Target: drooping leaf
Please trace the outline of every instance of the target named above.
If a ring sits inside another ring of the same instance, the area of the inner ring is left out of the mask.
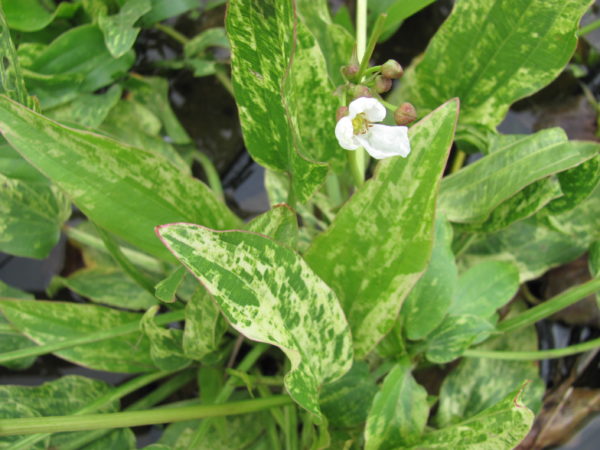
[[[437,218],[435,226],[435,239],[431,258],[427,269],[408,296],[401,310],[400,319],[406,336],[412,340],[423,339],[441,323],[453,299],[458,280],[458,273],[451,247],[453,233],[450,224],[443,218]]]
[[[100,226],[158,257],[169,257],[168,253],[152,231],[156,225],[177,221],[188,221],[218,228],[235,228],[239,223],[237,218],[217,199],[209,188],[199,181],[183,174],[163,158],[98,135],[64,127],[13,102],[4,97],[0,97],[0,129],[12,146],[68,194],[76,205],[92,220]]]
[[[192,359],[201,360],[208,355],[218,350],[223,336],[227,328],[227,324],[221,314],[220,310],[204,287],[199,286],[187,303],[185,313],[186,318],[183,339],[183,350],[186,356]]]
[[[297,21],[294,11],[294,1],[284,2],[273,0],[257,3],[250,0],[234,0],[229,3],[226,25],[232,51],[232,80],[246,146],[253,158],[262,165],[273,170],[290,172],[293,192],[299,202],[306,201],[323,181],[327,171],[326,166],[310,160],[328,161],[336,151],[342,156],[342,151],[335,141],[334,134],[336,101],[328,80],[324,59],[313,37],[302,23]]]
[[[47,3],[39,0],[3,0],[2,5],[8,23],[11,28],[19,31],[30,32],[41,30],[58,18],[71,18],[79,9],[82,3],[76,2],[72,3],[68,2],[62,2],[52,12],[47,9]]]
[[[70,203],[58,189],[44,184],[30,183],[16,179],[12,179],[0,174],[0,251],[15,255],[33,258],[45,258],[59,241],[61,225],[67,220],[71,213]]]
[[[577,40],[576,33],[580,19],[589,7],[590,1],[586,0],[516,0],[509,2],[502,0],[464,0],[455,3],[452,13],[431,41],[421,61],[406,74],[399,90],[392,95],[392,103],[399,99],[413,103],[419,112],[426,113],[450,98],[459,97],[461,102],[461,124],[479,124],[494,128],[503,119],[512,103],[537,91],[555,79],[568,62],[576,46]]]
[[[295,213],[288,205],[283,204],[275,206],[265,213],[258,216],[246,225],[246,230],[266,235],[280,243],[295,249],[298,238],[298,223]]]
[[[83,336],[90,333],[102,331],[141,319],[141,314],[125,312],[95,305],[58,302],[0,300],[0,309],[6,318],[21,332],[39,344],[49,344]],[[156,368],[150,357],[149,342],[141,333],[131,333],[126,335],[54,352],[57,356],[77,364],[100,370],[129,373],[146,372]]]
[[[377,167],[374,177],[365,183],[342,208],[327,231],[317,237],[306,254],[307,261],[319,276],[331,286],[339,297],[352,329],[355,350],[359,358],[367,354],[392,327],[397,317],[403,301],[425,269],[431,253],[434,227],[434,213],[437,191],[454,133],[458,109],[458,101],[449,101],[409,130],[412,152],[406,159],[399,157],[383,160]]]
[[[302,406],[315,414],[320,415],[318,403],[318,390],[321,384],[340,378],[352,365],[352,348],[348,325],[334,293],[308,266],[298,254],[268,238],[248,232],[217,232],[191,224],[173,224],[159,227],[157,231],[165,244],[173,253],[204,285],[217,303],[232,326],[250,339],[266,342],[280,347],[290,359],[292,368],[285,378],[285,385],[291,396]]]
[[[79,270],[66,277],[56,277],[52,280],[51,287],[54,292],[64,286],[78,294],[95,302],[127,309],[140,310],[145,310],[150,307],[157,304],[157,300],[119,268],[114,267],[96,267]]]
[[[147,336],[150,343],[150,354],[156,366],[163,370],[172,371],[179,370],[189,365],[191,361],[183,354],[182,345],[183,332],[177,329],[165,328],[159,326],[155,323],[154,318],[158,310],[159,306],[153,306],[144,314],[140,322],[140,330]]]
[[[102,31],[104,36],[104,40],[110,53],[114,58],[118,58],[122,56],[132,48],[140,29],[134,26],[137,20],[152,9],[151,0],[127,0],[121,7],[118,13],[112,16],[100,15],[98,19],[98,26]]]
[[[536,413],[541,406],[541,401],[545,388],[544,383],[539,374],[538,362],[529,361],[511,361],[487,358],[469,358],[463,359],[460,363],[445,379],[440,391],[439,408],[436,417],[437,425],[441,427],[461,422],[491,407],[528,380],[532,381],[524,388],[523,402]],[[504,335],[480,345],[478,349],[501,351],[538,351],[538,345],[537,333],[534,326],[529,326]],[[521,302],[516,308],[511,308],[511,312],[521,311],[525,308]]]
[[[176,293],[184,278],[186,273],[184,266],[179,266],[174,270],[164,279],[158,283],[155,287],[155,291],[156,297],[165,302],[170,303],[174,302],[176,299]]]
[[[569,142],[563,130],[558,128],[544,130],[511,143],[504,148],[488,155],[443,180],[440,195],[440,207],[451,222],[483,222],[496,207],[528,185],[540,179],[576,166],[598,154],[600,144],[589,142]]]
[[[516,293],[519,287],[519,275],[518,270],[514,264],[500,261],[486,261],[472,267],[460,276],[455,294],[449,312],[456,315],[469,314],[485,318],[489,318],[501,307],[510,301]]]
[[[600,155],[598,155],[574,168],[558,174],[558,178],[563,196],[554,200],[548,205],[547,210],[553,214],[565,212],[574,208],[587,198],[595,189],[600,181]]]

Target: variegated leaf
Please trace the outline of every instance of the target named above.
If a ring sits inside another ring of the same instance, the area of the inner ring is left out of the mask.
[[[347,322],[334,293],[308,266],[298,254],[268,238],[253,233],[234,231],[218,232],[192,224],[173,224],[159,227],[157,231],[164,243],[173,253],[205,286],[234,328],[250,339],[269,343],[280,347],[290,359],[292,368],[285,378],[285,385],[291,395],[301,406],[319,416],[318,393],[321,384],[334,380],[348,371],[352,363],[352,344]]]
[[[95,134],[64,127],[0,95],[0,130],[15,149],[70,196],[74,203],[95,223],[158,257],[170,257],[153,232],[155,226],[179,220],[186,220],[218,228],[235,228],[240,222],[214,195],[206,185],[182,173],[164,158]]]
[[[461,124],[470,123],[495,127],[504,117],[512,103],[537,91],[555,79],[569,61],[577,42],[576,33],[579,21],[590,5],[591,0],[462,0],[456,3],[450,16],[438,31],[430,43],[422,60],[405,75],[401,88],[392,95],[392,102],[397,99],[413,102],[418,111],[425,113],[450,98],[459,97],[461,102]]]
[[[287,204],[282,204],[273,206],[273,208],[257,217],[247,224],[246,230],[266,235],[281,243],[295,249],[298,238],[298,224],[295,212]]]
[[[119,58],[132,48],[140,29],[133,26],[137,20],[151,9],[152,5],[150,0],[126,0],[122,5],[118,13],[112,16],[100,15],[98,18],[98,26],[103,32],[106,45],[111,54],[115,58]]]
[[[451,100],[409,130],[412,152],[406,159],[399,157],[387,159],[379,163],[375,174],[341,209],[329,229],[318,237],[306,253],[307,261],[319,276],[331,286],[339,297],[350,323],[357,355],[363,358],[392,327],[397,317],[403,301],[425,269],[432,250],[435,205],[438,188],[454,133],[458,110],[458,101]]]
[[[306,201],[323,181],[327,171],[326,166],[314,161],[341,161],[344,156],[334,137],[336,100],[332,93],[333,89],[328,77],[324,58],[315,40],[303,23],[297,20],[295,13],[295,0],[286,1],[266,0],[258,3],[251,0],[233,0],[229,4],[226,24],[232,51],[232,79],[246,146],[253,158],[262,165],[274,170],[290,172],[293,194],[299,202]]]

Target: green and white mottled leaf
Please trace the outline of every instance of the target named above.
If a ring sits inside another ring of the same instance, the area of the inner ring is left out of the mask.
[[[426,344],[426,356],[429,361],[437,364],[441,364],[449,362],[461,356],[463,352],[471,346],[474,342],[483,340],[482,338],[487,337],[494,327],[490,322],[485,319],[478,316],[464,314],[466,315],[447,315],[441,325],[437,328],[427,337]]]
[[[548,205],[547,210],[553,214],[565,212],[574,208],[587,198],[593,192],[600,182],[600,153],[597,156],[572,169],[562,172],[558,176],[563,196],[553,201]],[[591,145],[587,142],[579,142],[578,145]]]
[[[535,412],[539,411],[545,388],[544,382],[540,376],[538,362],[530,361],[511,361],[487,358],[473,358],[469,357],[462,360],[458,366],[444,379],[439,396],[439,406],[436,418],[437,425],[441,427],[461,422],[491,407],[528,380],[532,381],[524,388],[523,401],[527,407]],[[529,326],[504,335],[480,345],[477,349],[497,351],[538,351],[538,340],[536,331],[534,326]],[[519,303],[511,309],[511,314],[525,309],[523,303]]]
[[[248,0],[234,0],[229,3],[226,25],[232,52],[232,80],[246,147],[254,159],[262,165],[273,170],[290,172],[295,197],[300,202],[306,201],[323,181],[327,172],[327,166],[316,161],[328,161],[337,154],[342,160],[343,150],[338,146],[334,136],[336,100],[332,94],[333,88],[329,81],[323,56],[313,37],[303,24],[296,19],[294,10],[295,0],[284,2],[269,0],[258,3]]]
[[[410,448],[417,449],[462,449],[466,450],[497,449],[511,449],[516,447],[527,435],[533,423],[534,413],[521,403],[521,391],[517,390],[509,394],[496,404],[476,415],[457,424],[426,433],[419,444]]]
[[[401,309],[400,320],[407,339],[416,340],[423,339],[441,323],[452,302],[458,281],[458,272],[451,247],[453,235],[452,228],[448,222],[442,217],[437,217],[435,225],[435,233],[434,244],[430,261],[425,272],[407,297]]]
[[[0,309],[6,318],[22,333],[40,345],[59,342],[71,338],[76,338],[95,332],[103,331],[139,320],[140,314],[125,312],[97,305],[42,301],[10,300],[2,299],[0,303]],[[129,373],[147,372],[156,368],[150,357],[149,341],[140,333],[131,333],[126,335],[54,352],[57,356],[80,365],[100,370]]]
[[[58,37],[43,50],[27,68],[29,70],[28,85],[30,92],[38,97],[43,109],[50,108],[74,99],[80,93],[90,93],[110,84],[128,71],[133,64],[135,57],[132,50],[117,59],[112,57],[105,45],[102,32],[96,25],[86,24],[69,30]]]
[[[15,255],[32,258],[45,258],[59,241],[61,225],[69,218],[71,212],[70,203],[60,191],[54,187],[44,184],[32,183],[10,178],[0,174],[0,251]]]
[[[185,313],[186,318],[182,344],[184,353],[187,357],[197,360],[202,360],[208,355],[217,351],[227,327],[227,323],[222,316],[218,307],[204,287],[200,286],[187,303]]]
[[[157,306],[153,306],[144,314],[140,322],[140,329],[148,338],[150,342],[150,354],[156,366],[162,370],[173,371],[183,369],[192,362],[183,354],[182,345],[183,332],[181,330],[169,328],[164,328],[155,324],[154,317],[160,308]]]
[[[375,397],[373,404],[369,412],[364,434],[366,443],[365,450],[404,448],[418,442],[425,428],[429,414],[429,409],[426,390],[416,382],[411,373],[411,362],[406,358],[400,361],[387,375],[379,392]]]
[[[285,377],[285,386],[294,400],[319,417],[318,392],[322,384],[339,378],[350,369],[352,362],[352,344],[347,321],[334,293],[308,266],[298,254],[268,238],[253,233],[233,231],[217,232],[191,224],[172,224],[159,227],[157,231],[164,243],[173,253],[205,286],[233,327],[250,339],[269,343],[280,347],[291,361],[291,369]]]
[[[276,205],[268,211],[255,218],[247,224],[246,229],[253,232],[266,235],[272,238],[276,241],[292,248],[296,247],[298,239],[298,223],[295,212],[285,203],[280,205]]]
[[[192,9],[199,7],[199,3],[198,0],[151,0],[152,9],[142,17],[141,22],[145,27],[149,27],[155,23],[184,13]]]
[[[132,48],[141,29],[134,26],[135,22],[152,8],[151,0],[126,0],[122,5],[118,13],[110,16],[102,15],[98,16],[98,25],[103,33],[105,43],[110,53],[114,58],[118,58],[122,56]]]
[[[350,323],[357,357],[362,358],[382,339],[395,323],[403,301],[426,268],[431,252],[433,239],[435,206],[438,188],[454,133],[458,110],[458,101],[452,100],[409,129],[412,151],[406,159],[400,157],[385,159],[378,164],[374,177],[365,183],[342,208],[327,231],[318,236],[306,254],[307,261],[316,273],[331,286],[338,296]]]
[[[440,208],[451,222],[484,222],[498,205],[516,194],[531,183],[553,174],[576,166],[597,155],[600,144],[569,142],[563,130],[558,127],[541,131],[519,140],[508,143],[505,147],[486,156],[456,173],[445,178],[442,183],[440,195]]]
[[[171,303],[176,302],[176,294],[179,287],[183,281],[187,272],[183,266],[179,266],[174,270],[165,278],[158,283],[155,287],[155,294],[158,299],[164,302]]]
[[[89,128],[97,128],[105,120],[112,108],[116,106],[122,94],[122,88],[118,85],[113,85],[108,91],[102,94],[81,94],[72,101],[68,103],[49,110],[45,111],[45,115],[52,119],[67,125],[75,124]]]
[[[49,295],[52,295],[62,287],[66,287],[80,295],[95,302],[126,309],[143,310],[157,304],[157,299],[117,267],[95,267],[78,270],[67,277],[54,277],[51,283]]]
[[[71,18],[79,9],[82,3],[74,2],[76,3],[64,2],[59,4],[54,11],[49,11],[47,8],[48,3],[38,0],[3,0],[2,5],[7,20],[10,27],[15,30],[27,32],[31,32],[41,30],[58,18]]]
[[[519,290],[519,273],[517,267],[512,263],[500,261],[486,261],[470,268],[459,277],[457,289],[449,310],[450,314],[458,315],[469,314],[489,319],[496,311],[510,301]]]
[[[450,16],[432,39],[421,61],[404,75],[400,89],[394,93],[389,101],[393,103],[400,99],[413,103],[418,111],[426,113],[450,98],[459,97],[461,102],[461,124],[479,124],[493,128],[501,122],[512,103],[537,91],[556,78],[568,62],[575,49],[577,41],[576,33],[580,19],[587,10],[591,2],[587,0],[462,0],[456,3]]]
[[[4,353],[17,350],[35,346],[36,344],[24,336],[14,327],[8,322],[4,316],[0,313],[0,353]],[[28,300],[32,300],[34,296],[28,293],[12,287],[0,281],[0,297],[6,297],[23,299]],[[1,363],[1,365],[13,370],[21,370],[29,368],[35,361],[36,357],[32,356]]]
[[[518,268],[521,283],[538,277],[551,268],[573,260],[580,256],[586,251],[587,246],[574,240],[571,236],[552,229],[538,217],[534,216],[525,220],[517,222],[498,232],[476,236],[461,255],[459,259],[459,266],[464,270],[483,261],[491,260],[511,262]]]
[[[368,365],[364,362],[360,361],[356,361],[350,370],[340,379],[324,385],[320,394],[320,404],[322,412],[327,418],[329,424],[334,427],[341,428],[350,428],[358,426],[365,422],[374,397],[378,390],[374,377],[370,374]]]
[[[161,224],[182,220],[219,228],[235,228],[240,221],[217,199],[209,188],[201,182],[183,174],[165,159],[143,150],[131,147],[98,135],[64,127],[0,96],[0,129],[11,145],[70,196],[74,203],[93,221],[98,225],[156,256],[164,258],[171,257],[154,234],[154,227]]]

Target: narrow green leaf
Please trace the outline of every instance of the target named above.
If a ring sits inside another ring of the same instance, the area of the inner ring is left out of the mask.
[[[422,339],[434,330],[442,321],[453,299],[458,281],[458,273],[454,257],[451,248],[453,234],[451,225],[442,217],[437,217],[435,225],[435,235],[434,244],[430,261],[426,271],[409,294],[401,310],[400,317],[406,336],[412,340]]]
[[[51,344],[130,323],[140,318],[139,314],[120,311],[95,305],[57,302],[31,301],[14,301],[3,299],[0,303],[0,309],[6,318],[21,332],[39,344]],[[62,358],[80,365],[100,370],[129,373],[146,372],[156,368],[150,357],[149,342],[139,333],[132,333],[124,336],[58,351],[54,354]]]
[[[429,406],[427,400],[427,393],[424,388],[415,381],[411,373],[411,365],[409,359],[403,359],[394,367],[386,377],[379,393],[376,395],[369,413],[365,430],[366,450],[404,448],[419,441],[420,437],[424,430],[429,414]]]
[[[411,448],[444,449],[452,448],[477,449],[507,449],[514,448],[525,438],[533,423],[534,413],[521,403],[522,390],[518,390],[509,394],[496,404],[486,409],[480,413],[458,424],[426,433],[419,444]]]
[[[92,220],[100,226],[158,257],[169,257],[168,253],[153,233],[154,227],[160,224],[184,220],[218,228],[235,228],[240,222],[225,206],[217,200],[209,188],[199,181],[183,174],[163,158],[95,134],[66,128],[0,96],[0,128],[11,145],[69,195],[75,204]]]
[[[454,100],[445,104],[409,130],[412,152],[406,159],[400,157],[383,160],[377,167],[375,175],[344,205],[327,231],[318,236],[306,254],[307,261],[320,277],[332,287],[340,299],[351,326],[357,357],[363,357],[385,336],[395,322],[403,301],[425,269],[431,253],[434,227],[434,214],[437,191],[453,138],[459,103]]]
[[[184,13],[192,9],[199,7],[199,3],[198,0],[151,0],[152,9],[142,17],[141,22],[143,26],[147,27],[155,23]]]
[[[517,193],[526,186],[540,179],[576,166],[597,155],[600,144],[579,145],[568,141],[563,129],[556,128],[545,130],[510,143],[502,149],[492,153],[443,180],[440,195],[440,207],[451,222],[483,222],[499,204]]]
[[[518,270],[514,264],[500,261],[486,261],[472,267],[460,276],[452,304],[449,310],[450,314],[460,315],[469,314],[489,319],[496,311],[510,301],[518,291],[519,285],[519,275]]]
[[[317,277],[299,255],[268,238],[247,232],[217,232],[191,224],[173,224],[159,227],[157,231],[167,246],[180,261],[202,282],[218,304],[231,325],[252,340],[266,342],[280,347],[290,359],[292,368],[285,378],[285,384],[292,397],[303,407],[319,416],[318,391],[321,384],[338,378],[348,371],[352,363],[352,348],[348,325],[334,293],[322,280]]]
[[[186,273],[184,266],[179,266],[174,270],[164,279],[158,283],[155,287],[155,292],[157,298],[164,302],[171,303],[176,301],[176,293],[184,278]]]
[[[222,315],[217,305],[203,286],[199,286],[186,305],[185,314],[186,319],[183,340],[183,349],[186,356],[196,360],[202,360],[208,355],[218,350],[223,336],[227,329],[227,324]]]
[[[188,358],[184,356],[182,348],[182,339],[183,333],[181,330],[170,328],[163,328],[154,322],[154,317],[158,311],[159,306],[153,306],[144,314],[140,322],[140,329],[148,338],[150,342],[150,354],[156,366],[162,370],[171,371],[179,370],[184,368],[192,362]]]
[[[298,238],[298,224],[295,212],[286,204],[275,205],[275,207],[255,218],[247,224],[246,229],[253,232],[263,234],[272,238],[280,243],[295,249]]]
[[[98,26],[102,31],[104,36],[104,40],[110,53],[114,58],[118,58],[122,56],[132,48],[140,30],[140,28],[133,27],[137,20],[152,8],[151,0],[127,0],[121,7],[118,13],[112,16],[100,15],[98,18]]]
[[[503,0],[464,0],[456,3],[450,16],[432,39],[421,61],[406,74],[399,90],[392,95],[392,104],[396,100],[409,101],[415,105],[418,111],[425,113],[450,98],[459,97],[461,102],[461,124],[475,123],[493,128],[501,122],[512,103],[537,91],[555,79],[568,62],[575,49],[577,41],[576,33],[580,19],[590,6],[590,0],[514,0],[510,2]]]
[[[127,309],[140,310],[145,310],[150,307],[157,304],[157,300],[144,289],[142,288],[120,269],[116,267],[95,267],[76,271],[65,278],[56,276],[52,281],[51,285],[55,293],[61,287],[67,287],[78,294],[95,302]]]
[[[8,23],[11,28],[19,31],[30,32],[41,30],[58,18],[71,18],[79,10],[81,3],[77,2],[73,3],[67,2],[60,3],[53,12],[47,9],[48,3],[38,0],[3,0],[2,5]]]
[[[33,258],[45,258],[59,241],[61,225],[69,218],[71,212],[70,203],[58,189],[44,184],[30,183],[6,177],[0,173],[0,251],[15,255]]]

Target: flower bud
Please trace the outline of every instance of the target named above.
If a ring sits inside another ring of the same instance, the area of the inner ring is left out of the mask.
[[[348,115],[349,111],[349,108],[346,106],[342,106],[338,108],[336,112],[336,121],[338,121],[342,118]]]
[[[382,76],[377,76],[375,80],[375,86],[374,86],[377,93],[381,94],[382,93],[388,92],[392,87],[392,81],[390,78],[386,78]]]
[[[350,80],[354,79],[357,74],[359,70],[359,66],[355,64],[349,64],[351,65],[343,66],[342,69],[342,73],[344,77],[348,80]]]
[[[384,77],[392,79],[396,79],[401,78],[404,72],[402,66],[396,61],[391,59],[382,65],[381,72]]]
[[[367,86],[361,85],[356,85],[351,87],[350,92],[350,93],[354,99],[361,97],[372,97],[372,94],[370,90]]]
[[[394,119],[397,125],[406,125],[411,123],[415,121],[417,117],[416,111],[413,105],[409,103],[403,103],[395,110],[394,115]]]

